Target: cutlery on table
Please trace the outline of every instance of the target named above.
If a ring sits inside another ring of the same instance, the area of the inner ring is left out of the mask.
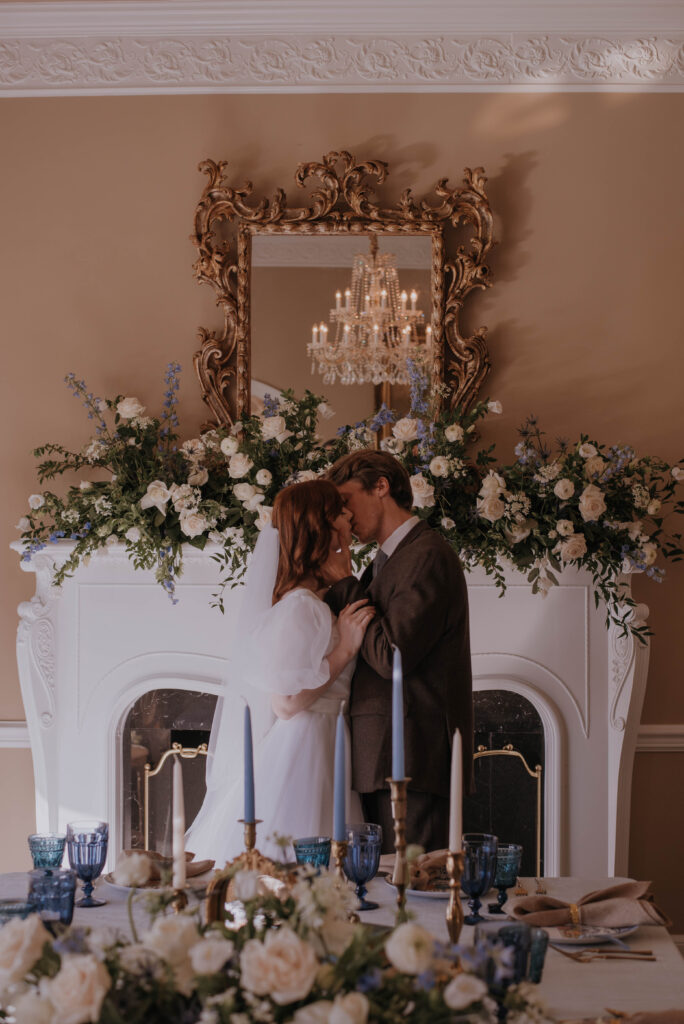
[[[528,891],[523,885],[520,878],[516,878],[517,887],[514,892],[514,896],[528,896]]]
[[[551,943],[552,948],[563,955],[577,962],[586,963],[596,960],[628,960],[640,962],[643,961],[655,961],[656,957],[652,955],[652,951],[648,950],[641,951],[633,950],[626,952],[621,951],[611,952],[602,951],[595,949],[584,949],[576,951],[570,951],[560,948],[560,946]]]

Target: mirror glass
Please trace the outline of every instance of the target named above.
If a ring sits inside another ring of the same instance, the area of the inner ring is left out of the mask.
[[[264,393],[293,388],[297,398],[307,389],[324,396],[336,415],[320,422],[319,430],[324,440],[334,436],[338,428],[371,415],[379,405],[379,389],[372,384],[343,385],[338,381],[326,385],[318,372],[312,373],[312,361],[307,352],[314,324],[326,323],[334,331],[329,312],[336,307],[336,292],[341,292],[343,303],[345,290],[350,287],[352,264],[357,253],[370,253],[370,236],[366,234],[334,234],[320,235],[279,234],[255,233],[253,239],[250,289],[251,307],[251,339],[252,413],[261,411]],[[417,292],[416,308],[423,311],[426,325],[431,321],[431,290],[432,238],[429,234],[381,234],[377,234],[379,254],[395,254],[400,287],[408,293]],[[407,388],[392,387],[392,406],[402,412],[407,412]]]

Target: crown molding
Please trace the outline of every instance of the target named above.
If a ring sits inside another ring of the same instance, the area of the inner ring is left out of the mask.
[[[661,1],[607,0],[571,4],[562,0],[457,2],[453,0],[347,0],[343,6],[336,0],[156,0],[107,0],[72,2],[0,3],[0,96],[174,93],[567,90],[616,90],[679,91],[684,90],[684,4]]]
[[[674,724],[642,724],[639,729],[636,748],[637,752],[684,752],[684,724],[672,723]]]

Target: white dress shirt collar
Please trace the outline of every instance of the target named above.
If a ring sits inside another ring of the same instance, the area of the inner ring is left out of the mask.
[[[392,555],[400,543],[420,520],[417,516],[412,516],[393,531],[380,548],[388,558]]]

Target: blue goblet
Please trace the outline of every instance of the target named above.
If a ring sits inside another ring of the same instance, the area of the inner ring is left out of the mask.
[[[489,904],[488,909],[490,913],[503,914],[502,908],[507,898],[506,893],[509,888],[513,886],[519,873],[522,855],[522,846],[515,844],[500,844],[497,849],[494,885],[498,888],[497,904]]]
[[[359,901],[359,909],[364,910],[377,909],[378,904],[374,902],[365,900],[367,882],[371,880],[377,873],[379,865],[382,845],[382,829],[380,825],[367,823],[346,825],[347,839],[347,853],[343,866],[346,877],[356,885],[355,893]]]
[[[108,844],[108,823],[96,820],[75,821],[67,825],[67,846],[70,865],[79,879],[83,882],[83,898],[75,902],[76,906],[86,908],[103,906],[108,901],[92,898],[93,881],[100,876],[106,860]]]
[[[472,913],[464,918],[464,923],[471,925],[478,924],[484,920],[479,913],[481,905],[480,897],[491,889],[495,877],[498,840],[496,836],[478,833],[465,833],[463,837],[464,865],[461,880],[461,889],[469,898],[468,903]]]

